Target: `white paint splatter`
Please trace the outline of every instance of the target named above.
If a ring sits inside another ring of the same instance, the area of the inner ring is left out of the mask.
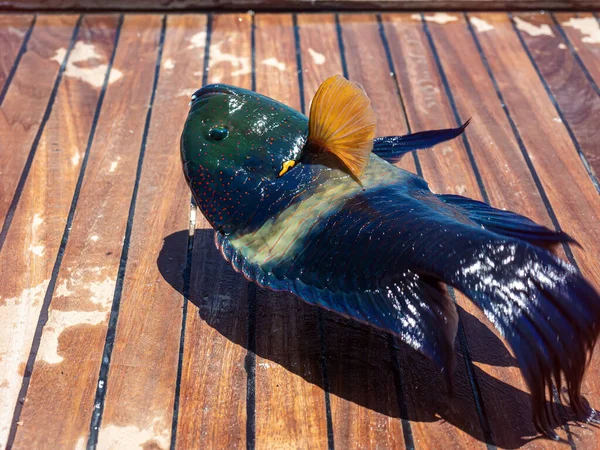
[[[308,51],[315,65],[321,65],[325,63],[326,59],[324,55],[318,52],[311,48],[308,48]]]
[[[76,151],[76,152],[71,159],[71,162],[73,166],[77,166],[79,164],[81,157],[81,156],[79,152],[80,151]]]
[[[149,448],[165,450],[169,447],[170,429],[161,419],[156,418],[150,426],[142,429],[134,425],[124,426],[119,426],[111,424],[102,427],[102,431],[99,436],[98,446],[98,450],[116,450],[126,448],[132,450]]]
[[[116,157],[118,158],[114,161],[112,161],[110,166],[109,171],[110,173],[114,173],[116,169],[121,158],[120,157]]]
[[[277,68],[278,70],[283,71],[287,68],[286,67],[285,63],[278,61],[276,58],[273,57],[266,59],[261,62],[264,65]]]
[[[446,155],[453,152],[453,149],[450,147],[443,147],[442,150],[442,155]]]
[[[479,33],[490,31],[494,29],[494,27],[486,21],[482,19],[475,17],[471,16],[469,19],[471,24],[472,24]]]
[[[24,37],[26,33],[24,30],[19,29],[15,27],[9,26],[7,29],[9,33],[13,34],[19,37]]]
[[[463,195],[466,191],[467,189],[465,185],[459,185],[455,186],[455,192],[459,195]]]
[[[600,25],[595,17],[586,17],[584,18],[570,18],[570,20],[562,23],[562,25],[575,28],[581,32],[584,36],[581,42],[595,44],[600,44]]]
[[[449,22],[457,21],[459,19],[455,16],[445,13],[436,13],[432,15],[424,15],[423,17],[425,21],[432,22],[440,24],[445,24]],[[420,21],[422,16],[419,14],[414,14],[410,16],[412,19]]]
[[[553,121],[557,123],[561,123],[563,122],[561,118],[557,117],[553,118]]]
[[[36,213],[34,216],[32,223],[32,225],[35,231],[44,221],[44,220],[40,214]]]
[[[524,20],[519,17],[515,17],[514,21],[518,30],[522,31],[534,37],[545,35],[550,36],[554,36],[553,32],[549,25],[543,24],[537,26]]]
[[[92,235],[90,238],[91,241],[96,242],[98,241],[99,237],[96,235]]]
[[[44,245],[33,245],[33,244],[29,246],[28,250],[33,253],[37,256],[43,256],[45,249]]]
[[[175,62],[173,61],[174,60],[170,58],[166,60],[165,61],[163,64],[163,68],[166,70],[173,70],[171,69],[175,68]]]
[[[102,87],[108,65],[106,64],[97,64],[92,67],[81,67],[81,63],[85,62],[91,64],[89,62],[103,58],[97,53],[94,44],[78,41],[73,48],[65,68],[64,75],[70,77],[78,79],[98,88]],[[64,48],[59,48],[51,59],[61,65],[68,51]],[[113,67],[110,73],[108,82],[113,83],[123,76],[122,72]]]
[[[558,48],[561,49],[565,49],[568,47],[563,43],[562,42],[558,44]]]
[[[200,48],[204,48],[206,41],[207,36],[206,31],[200,31],[191,37],[190,42],[190,46],[189,44],[188,49]]]
[[[196,89],[192,88],[187,88],[189,89],[184,89],[179,92],[178,95],[178,96],[182,96],[190,98],[196,91]]]

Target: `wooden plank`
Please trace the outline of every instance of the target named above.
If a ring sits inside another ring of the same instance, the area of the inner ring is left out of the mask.
[[[30,29],[33,21],[33,17],[29,15],[4,15],[0,17],[0,46],[3,50],[0,56],[0,104],[1,104],[7,87],[6,82],[19,60],[20,52],[23,45],[30,35]]]
[[[95,409],[94,401],[110,312],[116,285],[129,209],[144,130],[144,123],[151,93],[161,24],[160,15],[127,15],[123,23],[109,83],[91,149],[72,224],[70,235],[57,276],[46,323],[41,339],[31,382],[21,417],[23,426],[17,436],[14,448],[73,448],[87,443],[92,413]],[[133,434],[126,429],[126,435]]]
[[[247,424],[246,404],[247,371],[254,368],[245,367],[248,342],[248,282],[239,274],[235,272],[216,249],[214,243],[214,232],[207,221],[198,213],[192,259],[190,289],[190,303],[187,316],[180,399],[179,419],[177,431],[177,445],[181,448],[241,448],[246,446],[247,432],[252,439],[253,431]],[[251,40],[251,15],[214,15],[210,37],[208,83],[221,82],[247,88],[252,87]],[[194,41],[198,52],[203,52],[205,43],[200,34]]]
[[[394,366],[388,346],[387,339],[369,327],[342,319],[337,315],[323,310],[322,314],[328,381],[330,393],[333,439],[337,448],[353,448],[359,443],[367,447],[378,448],[404,448],[404,443],[396,387],[394,381]],[[336,23],[334,15],[314,15],[304,14],[298,16],[299,32],[306,107],[322,81],[336,73],[343,73]],[[353,32],[366,32],[359,26],[345,29],[344,40],[348,49],[355,40]],[[363,83],[360,77],[362,67],[353,59],[347,63],[352,67],[350,78]],[[394,109],[392,102],[384,101],[379,91],[377,109],[380,115],[388,103]],[[377,92],[373,85],[365,84],[368,93]],[[370,41],[361,45],[362,50],[374,42]],[[380,80],[377,74],[371,73],[376,80]],[[366,29],[372,29],[368,21]],[[372,38],[372,33],[367,33],[368,38]]]
[[[595,174],[600,174],[600,142],[597,138],[598,118],[600,114],[600,95],[586,77],[586,74],[578,64],[572,53],[567,49],[560,33],[560,29],[548,14],[530,13],[515,15],[520,34],[524,41],[540,73],[544,78],[556,101],[559,109],[553,121],[560,122],[565,120],[582,152]],[[548,33],[541,34],[533,30],[543,30]]]
[[[327,424],[323,373],[321,365],[321,340],[317,308],[309,305],[291,294],[275,293],[259,289],[256,306],[256,444],[260,447],[327,448]],[[291,15],[259,15],[255,16],[256,91],[278,100],[296,109],[301,110],[293,22]]]
[[[444,380],[434,375],[436,369],[409,355],[403,362],[402,368],[406,399],[415,439],[421,446],[434,447],[443,441],[457,447],[476,448],[478,440],[486,440],[480,424],[485,418],[479,418],[461,347],[457,349],[457,363],[453,381],[454,397],[448,398]],[[431,129],[447,128],[456,126],[456,120],[445,92],[443,84],[421,23],[410,15],[383,15],[382,21],[403,100],[406,108],[407,118],[413,132]],[[434,192],[464,195],[481,200],[482,195],[466,149],[461,138],[417,153],[424,178]],[[457,291],[458,304],[463,305],[469,301]],[[434,419],[436,415],[443,417],[442,421]],[[496,345],[502,345],[501,341],[496,341]]]
[[[182,125],[187,117],[190,92],[196,87],[198,78],[195,74],[203,70],[205,55],[192,45],[195,36],[206,32],[206,15],[173,15],[168,17],[160,74],[153,105],[154,114],[150,125],[133,226],[114,349],[111,360],[104,414],[99,439],[99,447],[124,446],[122,433],[127,432],[131,445],[150,441],[156,448],[167,449],[170,444],[182,321],[183,289],[182,275],[186,262],[191,195],[180,168],[179,137]],[[166,117],[171,125],[165,126]]]
[[[0,248],[7,229],[7,214],[30,154],[36,150],[36,136],[45,116],[48,103],[52,100],[57,76],[73,37],[74,27],[77,22],[77,16],[71,15],[54,16],[44,15],[37,18],[37,22],[29,41],[27,50],[23,56],[17,69],[13,81],[7,91],[0,109],[0,135],[3,136],[0,152],[0,217],[4,223],[0,240]]]
[[[20,390],[30,375],[26,368],[36,328],[69,212],[101,88],[92,84],[88,80],[66,75],[57,90],[55,107],[41,136],[39,148],[31,166],[31,173],[21,190],[21,199],[15,211],[12,226],[8,231],[5,245],[0,253],[0,375],[0,448],[6,444]],[[93,48],[98,56],[93,62],[95,68],[104,73],[114,45],[116,17],[100,16],[83,20],[76,45],[80,48]],[[70,28],[66,19],[48,21],[46,17],[39,17],[32,47],[50,58],[68,47],[76,17],[70,17]],[[59,65],[37,58],[21,62],[31,69],[34,61],[41,65]],[[64,38],[58,41],[51,38],[54,27],[64,28]],[[20,80],[15,79],[15,84],[22,94],[28,92]],[[48,38],[49,51],[42,50],[40,39]],[[14,117],[14,112],[7,109],[3,117]],[[18,134],[19,126],[15,126],[15,134]],[[20,94],[22,102],[28,101]],[[3,153],[11,153],[8,147]],[[54,48],[57,44],[66,46]]]
[[[435,11],[446,10],[514,10],[527,9],[531,10],[550,9],[593,9],[598,8],[598,0],[437,0],[299,0],[288,0],[284,2],[272,0],[237,0],[233,1],[217,0],[131,0],[126,3],[116,0],[107,0],[103,2],[88,0],[12,0],[3,2],[0,6],[0,10],[38,10],[47,9],[70,10],[76,9],[95,10],[185,10],[189,9],[220,10],[246,10],[250,8],[256,10],[335,10],[406,10],[410,11],[419,10],[431,10]]]

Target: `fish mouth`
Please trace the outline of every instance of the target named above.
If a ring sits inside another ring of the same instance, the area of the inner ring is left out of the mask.
[[[211,84],[204,86],[198,90],[191,96],[191,100],[190,105],[194,104],[194,103],[200,99],[221,94],[232,95],[237,96],[237,94],[230,88],[226,85],[220,84]]]

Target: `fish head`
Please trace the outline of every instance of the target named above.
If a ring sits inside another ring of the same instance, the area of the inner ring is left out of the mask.
[[[308,117],[282,103],[248,90],[223,84],[214,84],[203,87],[192,96],[191,106],[181,138],[181,154],[185,176],[197,202],[205,216],[214,228],[228,233],[243,225],[264,197],[266,191],[273,192],[273,187],[282,182],[280,175],[284,162],[297,160],[307,139],[308,129]]]

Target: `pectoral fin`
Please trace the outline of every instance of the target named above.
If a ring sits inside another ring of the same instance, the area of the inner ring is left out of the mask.
[[[376,118],[370,100],[362,88],[339,75],[335,75],[324,81],[319,88],[311,104],[309,120],[309,133],[306,147],[307,151],[329,152],[335,155],[350,171],[356,178],[360,178],[364,173],[369,163],[369,155],[373,148],[373,140],[375,136]]]

